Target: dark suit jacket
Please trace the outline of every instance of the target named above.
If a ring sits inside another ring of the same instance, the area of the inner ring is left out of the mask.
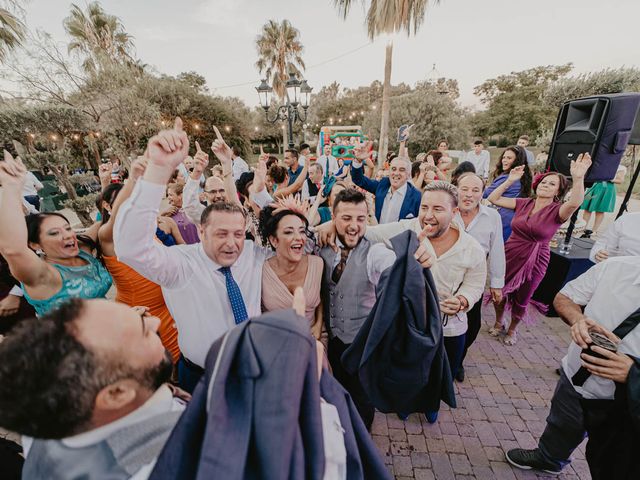
[[[290,310],[269,313],[242,323],[214,344],[207,357],[205,374],[195,390],[191,401],[160,455],[150,479],[222,479],[226,480],[247,479],[283,480],[322,479],[325,461],[319,396],[336,406],[344,429],[349,479],[390,478],[378,451],[369,436],[348,395],[326,371],[320,384],[317,377],[315,341],[309,333],[308,324]]]
[[[378,287],[378,298],[369,316],[351,345],[342,357],[343,366],[352,374],[357,374],[365,391],[376,408],[383,412],[403,413],[437,411],[442,400],[452,407],[456,406],[451,374],[443,343],[443,330],[435,285],[430,270],[422,268],[413,255],[418,247],[418,239],[413,231],[405,231],[390,240],[397,257],[395,263],[382,274]]]
[[[364,175],[362,167],[358,168],[352,165],[351,172],[351,176],[354,183],[365,190],[375,195],[375,214],[378,221],[380,220],[384,201],[390,187],[390,180],[386,176],[379,181],[371,179]],[[409,181],[407,184],[407,190],[400,212],[399,219],[414,218],[418,216],[421,200],[421,193]]]

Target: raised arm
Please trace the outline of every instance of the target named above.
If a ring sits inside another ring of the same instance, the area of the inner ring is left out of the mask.
[[[273,196],[276,198],[281,198],[297,193],[301,188],[307,177],[308,169],[311,162],[306,161],[300,174],[296,179],[293,184],[283,188],[279,188],[274,192]]]
[[[217,138],[212,144],[211,148],[213,152],[220,161],[223,169],[223,177],[226,195],[228,201],[243,207],[238,197],[235,181],[233,175],[233,165],[232,150],[225,142],[218,128],[213,126]]]
[[[570,171],[573,181],[570,196],[568,200],[562,204],[559,210],[559,216],[562,221],[568,220],[571,216],[583,203],[585,190],[584,187],[584,178],[592,163],[589,152],[584,154],[580,154],[576,160],[571,162]]]
[[[179,284],[190,275],[189,267],[183,260],[183,255],[177,247],[166,247],[154,241],[157,223],[158,208],[163,197],[166,185],[176,167],[188,155],[189,141],[182,127],[182,121],[177,117],[173,130],[165,130],[150,139],[147,149],[148,165],[143,178],[138,181],[133,190],[131,197],[123,204],[115,222],[114,235],[114,248],[119,260],[127,264],[150,280],[163,286],[170,287]]]
[[[351,174],[352,180],[356,185],[371,193],[375,194],[380,182],[365,176],[363,170],[363,162],[365,162],[369,155],[369,151],[372,144],[371,140],[365,143],[357,146],[353,150],[356,161],[355,159],[352,163]]]
[[[118,195],[112,207],[110,216],[108,221],[99,228],[98,233],[98,237],[102,251],[108,255],[113,255],[113,232],[116,218],[121,206],[130,196],[138,179],[143,175],[147,165],[147,159],[141,156],[132,162],[131,167],[131,175]]]
[[[515,210],[516,206],[516,199],[513,198],[503,197],[503,195],[509,188],[512,184],[521,179],[524,173],[525,166],[523,165],[512,168],[507,179],[488,195],[487,199],[492,203],[497,206]]]
[[[15,159],[5,149],[4,154],[4,161],[0,161],[0,183],[2,187],[2,200],[0,204],[0,253],[8,262],[12,275],[18,280],[29,286],[34,286],[46,281],[47,275],[51,274],[50,270],[46,263],[35,254],[28,246],[28,234],[22,206],[22,192],[24,183],[26,179],[27,170],[19,157]]]
[[[200,178],[207,167],[209,162],[208,154],[201,150],[199,143],[196,140],[195,144],[196,148],[196,152],[194,156],[194,167],[185,185],[183,192],[183,210],[190,221],[199,226],[202,213],[205,208],[200,202],[198,196],[199,196]]]

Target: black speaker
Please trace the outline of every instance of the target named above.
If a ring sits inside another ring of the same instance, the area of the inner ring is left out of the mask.
[[[589,152],[593,162],[585,180],[589,183],[613,179],[625,150],[631,139],[640,106],[640,93],[621,93],[586,97],[570,101],[564,104],[559,113],[549,154],[548,169],[570,176],[570,162],[576,159],[579,154]],[[640,125],[636,125],[638,134],[640,138]]]
[[[633,127],[630,139],[628,143],[630,145],[640,145],[640,108],[636,116],[634,127]]]

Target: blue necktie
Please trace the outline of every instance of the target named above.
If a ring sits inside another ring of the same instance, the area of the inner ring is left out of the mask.
[[[227,293],[230,301],[236,325],[248,319],[248,315],[241,291],[238,285],[234,279],[231,272],[230,267],[223,267],[218,270],[225,276]]]

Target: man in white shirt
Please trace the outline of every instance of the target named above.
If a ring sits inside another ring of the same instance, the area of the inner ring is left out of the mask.
[[[473,164],[475,168],[475,173],[481,176],[485,181],[489,178],[490,160],[490,155],[488,151],[483,148],[483,140],[475,140],[472,151],[468,152],[464,160]]]
[[[25,182],[23,188],[23,194],[24,200],[30,204],[39,212],[40,206],[40,199],[38,195],[38,191],[45,187],[43,185],[31,171],[27,171]]]
[[[315,162],[309,166],[308,172],[308,177],[303,184],[302,189],[302,200],[308,200],[311,204],[315,201],[316,197],[323,187],[324,174],[322,165]]]
[[[128,478],[141,479],[147,477],[174,426],[185,407],[186,396],[168,385],[172,370],[171,358],[156,333],[161,320],[148,314],[144,307],[131,308],[123,304],[104,300],[73,300],[37,319],[28,319],[21,323],[0,343],[0,426],[22,435],[25,454],[24,478]]]
[[[594,262],[601,262],[611,257],[620,256],[640,256],[640,212],[633,213],[625,213],[606,229],[603,235],[599,235],[590,252],[590,259]]]
[[[557,474],[569,463],[571,454],[585,438],[585,423],[581,399],[596,400],[613,400],[617,383],[624,383],[633,362],[627,355],[640,356],[640,328],[634,327],[617,345],[618,353],[597,352],[607,357],[604,362],[594,364],[596,360],[589,361],[590,356],[581,352],[593,343],[589,332],[596,332],[611,338],[611,333],[640,306],[640,257],[620,257],[601,262],[576,279],[564,286],[554,301],[554,307],[560,316],[571,328],[572,342],[562,362],[561,376],[553,396],[545,430],[539,440],[537,448],[532,450],[514,449],[506,453],[507,460],[514,466],[524,469],[535,469]],[[581,370],[582,365],[587,365],[587,371]]]
[[[366,238],[373,242],[387,241],[396,235],[406,230],[412,230],[418,233],[426,231],[427,244],[433,254],[434,262],[431,268],[439,298],[444,325],[445,346],[454,378],[461,363],[465,342],[465,335],[468,327],[466,311],[482,298],[487,270],[486,255],[480,244],[453,221],[458,211],[458,195],[456,187],[446,182],[436,181],[426,186],[423,194],[418,218],[370,227],[367,229]],[[430,422],[436,418],[427,417]]]
[[[518,146],[524,149],[529,167],[533,170],[536,162],[533,152],[532,152],[526,148],[529,144],[529,139],[528,135],[521,135],[517,142],[517,146]]]
[[[299,156],[298,161],[299,165],[300,165],[304,166],[306,161],[310,158],[310,152],[311,152],[309,144],[305,143],[301,143],[299,149]]]
[[[487,258],[490,290],[493,302],[501,303],[506,267],[501,217],[496,210],[481,204],[485,183],[481,177],[473,173],[465,173],[458,178],[458,202],[459,210],[454,219],[460,228],[476,239],[484,251]],[[482,297],[467,311],[468,329],[465,339],[465,346],[462,358],[463,362],[469,348],[476,339],[482,324],[481,317]],[[456,377],[458,381],[464,381],[464,368],[462,362]]]
[[[326,144],[323,149],[323,154],[317,159],[316,163],[322,166],[324,172],[326,177],[330,176],[334,174],[338,171],[340,167],[336,158],[331,154],[332,150],[331,144]]]
[[[154,240],[158,210],[172,172],[188,152],[189,142],[178,117],[174,130],[164,130],[150,139],[147,150],[149,159],[144,178],[139,180],[130,198],[122,205],[114,230],[115,249],[118,258],[152,281],[161,285],[166,303],[177,325],[179,345],[183,356],[179,365],[180,385],[187,390],[194,388],[201,374],[207,352],[211,344],[236,324],[261,313],[261,284],[262,268],[267,254],[266,250],[245,239],[246,218],[244,210],[237,204],[215,203],[206,207],[202,218],[207,220],[198,226],[202,243],[167,248]],[[211,147],[223,166],[224,176],[231,171],[232,152],[216,129],[217,139]]]
[[[194,159],[194,166],[190,176],[185,185],[183,192],[183,209],[190,221],[197,225],[201,224],[201,217],[205,207],[200,201],[200,197],[199,193],[200,187],[200,178],[208,165],[209,161],[208,155],[201,148],[196,140],[196,153]],[[230,172],[224,177],[224,182],[216,176],[209,177],[205,182],[204,194],[207,205],[220,202],[232,201],[227,194],[227,188],[235,195],[235,183]]]
[[[249,167],[246,161],[240,157],[240,151],[235,145],[232,149],[232,172],[234,180],[238,180],[243,173],[249,171]]]

